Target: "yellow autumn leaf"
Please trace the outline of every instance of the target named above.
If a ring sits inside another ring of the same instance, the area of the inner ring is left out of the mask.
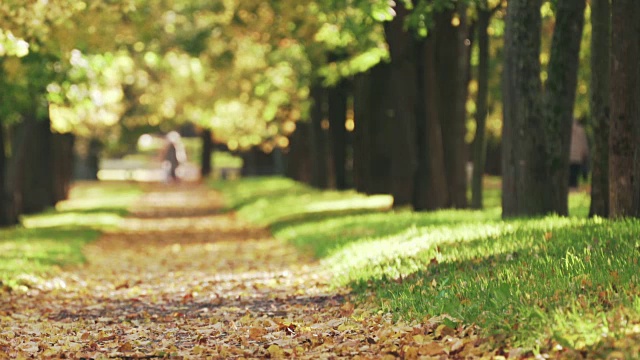
[[[419,350],[417,347],[409,346],[405,346],[404,349],[404,358],[407,359],[417,359],[419,356]]]
[[[269,346],[267,350],[273,359],[274,358],[283,358],[285,355],[284,351],[277,345],[273,344]]]
[[[432,356],[444,354],[445,353],[445,349],[443,346],[436,342],[432,342],[427,344],[420,347],[419,352],[420,355],[428,356]]]
[[[252,340],[260,340],[267,332],[264,328],[258,327],[251,327],[249,330],[249,338]]]

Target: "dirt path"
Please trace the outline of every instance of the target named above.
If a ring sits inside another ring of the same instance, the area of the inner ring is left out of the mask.
[[[81,267],[69,269],[59,277],[29,292],[0,299],[0,358],[28,357],[43,358],[145,358],[168,357],[201,358],[261,358],[268,357],[335,358],[361,356],[372,358],[460,353],[473,334],[458,334],[466,337],[465,342],[454,343],[455,338],[447,335],[437,321],[413,326],[394,324],[389,316],[354,309],[344,296],[328,287],[328,275],[311,259],[285,243],[274,239],[265,230],[253,228],[235,218],[233,214],[220,212],[221,200],[219,194],[200,186],[184,185],[178,188],[155,185],[136,205],[120,230],[105,234],[86,249],[87,263]]]

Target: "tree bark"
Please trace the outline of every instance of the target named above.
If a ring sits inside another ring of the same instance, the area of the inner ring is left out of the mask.
[[[22,189],[23,211],[26,214],[34,213],[42,211],[48,207],[55,205],[53,193],[53,183],[54,173],[52,151],[52,134],[50,128],[50,120],[47,118],[41,120],[29,119],[25,120],[26,131],[26,135],[25,139],[26,143],[25,162],[29,166],[23,166],[21,171],[24,171],[24,185]]]
[[[311,184],[311,164],[312,164],[309,146],[309,130],[310,124],[307,122],[297,122],[296,129],[290,138],[290,143],[289,150],[286,157],[286,176],[290,178],[307,184]]]
[[[73,150],[74,136],[71,134],[62,134],[54,133],[52,136],[53,172],[52,176],[53,184],[53,202],[56,203],[68,198],[70,188],[73,176]]]
[[[416,111],[416,94],[417,96],[415,41],[411,33],[405,31],[404,26],[405,19],[409,12],[402,3],[398,2],[395,8],[396,16],[392,21],[385,24],[385,28],[391,59],[391,88],[393,92],[394,110],[394,125],[390,135],[392,140],[390,150],[392,158],[391,165],[392,180],[391,185],[391,193],[394,198],[394,206],[400,206],[411,205],[414,197],[414,186],[415,174],[417,166],[415,137]]]
[[[556,21],[550,53],[550,59],[548,67],[548,79],[545,85],[544,112],[544,137],[546,141],[546,164],[548,175],[546,179],[548,183],[543,197],[549,202],[545,206],[547,212],[552,212],[562,215],[568,215],[569,154],[577,80],[580,47],[584,22],[584,12],[587,0],[559,0],[556,9]]]
[[[544,198],[546,176],[545,145],[543,141],[541,87],[539,54],[541,41],[540,37],[541,17],[540,10],[541,0],[511,0],[508,4],[506,19],[503,79],[502,80],[503,112],[503,162],[502,201],[503,217],[523,216],[544,214],[548,210]]]
[[[340,190],[347,189],[348,185],[347,178],[346,164],[347,158],[347,131],[345,125],[346,121],[347,109],[348,85],[346,80],[343,80],[332,88],[328,89],[328,115],[330,126],[329,130],[333,170],[332,172],[334,176],[336,189]]]
[[[608,162],[609,133],[610,91],[610,61],[611,11],[610,0],[591,0],[591,20],[592,28],[591,51],[591,73],[590,100],[591,122],[593,137],[593,145],[591,153],[591,202],[589,216],[609,217],[609,182],[608,173],[609,169]]]
[[[372,73],[374,69],[384,64],[379,64],[367,72],[358,74],[354,77],[354,119],[355,123],[354,136],[354,165],[353,169],[354,183],[354,187],[356,191],[368,194],[371,180],[368,175],[371,167],[371,160],[370,151],[373,147],[372,135],[371,133],[373,112],[371,109],[372,104],[371,101],[372,97],[370,93]]]
[[[8,188],[7,173],[8,162],[7,155],[5,151],[5,126],[0,123],[0,227],[10,226],[18,223],[18,217],[15,211],[13,197]]]
[[[212,133],[210,129],[203,129],[201,132],[201,139],[202,143],[201,154],[201,176],[203,179],[208,177],[211,173],[212,169],[211,163],[213,147],[212,138]]]
[[[354,85],[354,118],[355,122],[354,139],[354,182],[357,190],[368,194],[385,193],[391,193],[391,160],[389,135],[394,125],[393,112],[393,105],[390,90],[391,65],[380,63],[366,73],[357,76]]]
[[[325,131],[322,127],[322,122],[324,118],[325,90],[318,85],[311,87],[311,98],[313,102],[311,112],[311,126],[310,131],[311,149],[313,162],[312,167],[312,180],[311,185],[317,188],[324,189],[328,187],[328,165],[327,136]]]
[[[467,92],[465,88],[466,78],[466,60],[464,40],[467,36],[464,16],[460,17],[460,25],[456,26],[452,24],[454,10],[446,10],[435,15],[436,59],[437,73],[439,88],[439,118],[441,122],[447,180],[449,187],[449,195],[452,206],[458,208],[467,207],[466,186],[466,159],[464,138],[466,131],[465,123],[466,119],[465,105]]]
[[[418,168],[416,172],[416,185],[413,204],[415,210],[433,210],[450,206],[449,186],[447,182],[444,158],[444,151],[441,126],[438,109],[440,105],[438,98],[438,88],[436,71],[435,41],[434,36],[430,36],[420,44],[418,63],[419,83],[418,92],[423,101],[417,103],[416,140],[418,163]]]
[[[611,84],[615,84],[611,89],[611,122],[609,144],[610,214],[614,218],[631,216],[636,217],[640,216],[640,28],[640,3],[636,0],[613,0],[612,5],[612,21]]]
[[[476,111],[475,115],[476,127],[476,131],[473,144],[473,169],[471,189],[472,191],[472,197],[471,204],[472,208],[479,209],[483,208],[483,179],[485,167],[487,143],[486,138],[486,121],[488,110],[488,89],[490,60],[489,49],[489,40],[488,29],[491,16],[491,12],[487,7],[478,9],[477,31],[478,41],[478,71],[477,80],[478,86],[476,102]]]

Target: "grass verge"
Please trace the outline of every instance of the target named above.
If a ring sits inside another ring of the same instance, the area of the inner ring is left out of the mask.
[[[56,207],[39,214],[22,216],[20,225],[8,228],[0,229],[0,282],[10,289],[20,289],[31,285],[59,271],[61,267],[81,263],[85,260],[81,251],[85,244],[96,239],[102,231],[116,227],[127,212],[127,208],[142,192],[135,184],[120,182],[107,183],[103,182],[80,182],[75,184],[70,194],[70,199],[59,203]]]
[[[501,220],[499,190],[493,186],[486,188],[485,211],[447,210],[425,213],[390,209],[391,198],[384,196],[367,196],[353,192],[319,191],[283,178],[256,178],[212,185],[225,194],[229,208],[235,209],[242,218],[271,228],[274,236],[313,251],[323,264],[335,274],[336,285],[353,287],[355,293],[377,302],[381,309],[407,319],[418,319],[447,313],[466,324],[478,324],[485,335],[498,342],[536,352],[569,347],[577,351],[616,354],[613,349],[622,348],[634,353],[640,343],[640,276],[637,269],[640,256],[640,220],[586,219],[589,203],[587,194],[579,192],[570,194],[570,217],[551,216],[527,219]]]

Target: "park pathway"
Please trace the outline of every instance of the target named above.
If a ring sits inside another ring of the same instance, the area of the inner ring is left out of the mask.
[[[345,290],[332,290],[328,284],[331,277],[307,254],[271,237],[268,231],[245,224],[229,212],[223,212],[221,194],[196,184],[166,185],[148,185],[145,194],[135,205],[118,230],[108,232],[85,249],[87,264],[66,269],[58,276],[25,292],[16,292],[0,299],[0,358],[77,358],[90,359],[177,358],[194,359],[263,358],[348,359],[440,357],[455,354],[461,359],[484,354],[473,328],[449,329],[438,318],[411,325],[394,322],[390,315],[371,310],[364,304],[354,307]]]
[[[341,314],[345,311],[342,295],[329,291],[326,277],[311,259],[285,243],[272,238],[266,230],[248,226],[229,213],[221,211],[222,202],[220,194],[198,185],[184,184],[179,186],[149,185],[146,193],[134,207],[120,229],[106,233],[97,241],[86,248],[87,263],[80,267],[68,269],[58,277],[24,294],[13,294],[9,302],[0,304],[0,316],[4,340],[0,342],[0,355],[19,356],[83,358],[146,358],[172,356],[192,358],[274,357],[300,355],[319,357],[336,355],[322,347],[324,326],[317,326],[317,331],[312,330],[319,321],[319,312],[343,324]],[[301,327],[307,327],[307,336],[298,336]]]

